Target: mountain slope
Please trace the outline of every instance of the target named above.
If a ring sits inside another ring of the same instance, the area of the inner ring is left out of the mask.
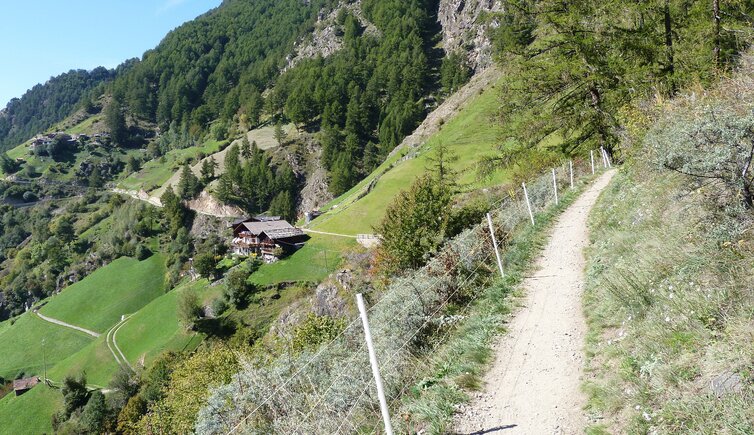
[[[499,129],[494,119],[499,97],[498,89],[505,81],[498,69],[493,67],[481,72],[455,94],[449,98],[424,121],[412,135],[408,136],[389,158],[369,176],[349,191],[325,206],[326,213],[314,220],[309,227],[314,230],[355,235],[359,233],[373,233],[373,227],[381,221],[386,208],[400,191],[404,190],[430,166],[428,159],[438,144],[443,143],[458,159],[448,165],[459,174],[459,182],[466,191],[499,184],[507,178],[503,170],[489,178],[479,181],[476,169],[480,157],[495,151],[499,139],[498,134]]]
[[[14,98],[0,113],[0,151],[4,151],[14,147],[25,141],[35,134],[45,131],[52,125],[70,115],[79,104],[82,97],[86,96],[88,92],[100,85],[112,80],[115,76],[115,71],[100,67],[91,71],[75,70],[52,78],[46,83],[36,85],[19,98]]]

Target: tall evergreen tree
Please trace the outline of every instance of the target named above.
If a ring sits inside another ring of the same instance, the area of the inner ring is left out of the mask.
[[[122,103],[119,98],[114,97],[105,111],[105,122],[108,129],[110,131],[111,139],[115,144],[122,146],[126,145],[128,140],[128,131],[124,114]]]
[[[200,182],[189,166],[188,164],[184,164],[177,188],[178,193],[181,199],[186,200],[193,199],[200,192],[201,188]]]

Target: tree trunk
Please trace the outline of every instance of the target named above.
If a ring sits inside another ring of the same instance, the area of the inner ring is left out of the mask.
[[[674,54],[672,30],[672,23],[669,0],[665,0],[664,13],[665,47],[666,45],[667,63],[666,70],[669,76],[671,95],[675,95],[676,91],[674,76],[675,69],[674,64]]]
[[[612,157],[612,144],[607,141],[609,136],[604,123],[604,115],[601,106],[601,95],[599,90],[594,86],[590,86],[589,91],[592,102],[592,106],[597,113],[599,120],[598,130],[600,137],[600,146],[603,147]]]
[[[720,30],[721,26],[720,7],[719,0],[713,0],[713,11],[714,33],[714,65],[716,69],[721,67],[720,59],[721,53],[721,45]]]

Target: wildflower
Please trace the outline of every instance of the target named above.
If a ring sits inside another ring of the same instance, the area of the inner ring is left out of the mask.
[[[666,316],[665,318],[665,322],[670,322],[671,320],[669,316]]]
[[[640,410],[641,408],[641,406],[640,405],[636,405],[635,408],[636,410]]]
[[[647,412],[643,412],[643,414],[642,415],[646,422],[647,421],[651,421],[651,417]]]
[[[672,293],[670,293],[669,296],[670,299],[673,299],[674,298],[674,294]]]

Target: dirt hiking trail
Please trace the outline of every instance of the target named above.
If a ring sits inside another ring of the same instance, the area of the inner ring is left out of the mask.
[[[525,295],[520,309],[516,311],[508,326],[508,331],[494,347],[495,360],[484,379],[484,391],[472,395],[472,402],[459,411],[455,423],[456,432],[462,434],[583,434],[587,421],[583,408],[586,402],[580,387],[583,368],[583,347],[587,328],[582,309],[585,261],[582,250],[588,245],[587,218],[601,191],[607,186],[616,171],[609,171],[601,176],[561,215],[553,229],[549,241],[537,261],[531,274],[522,284]]]

